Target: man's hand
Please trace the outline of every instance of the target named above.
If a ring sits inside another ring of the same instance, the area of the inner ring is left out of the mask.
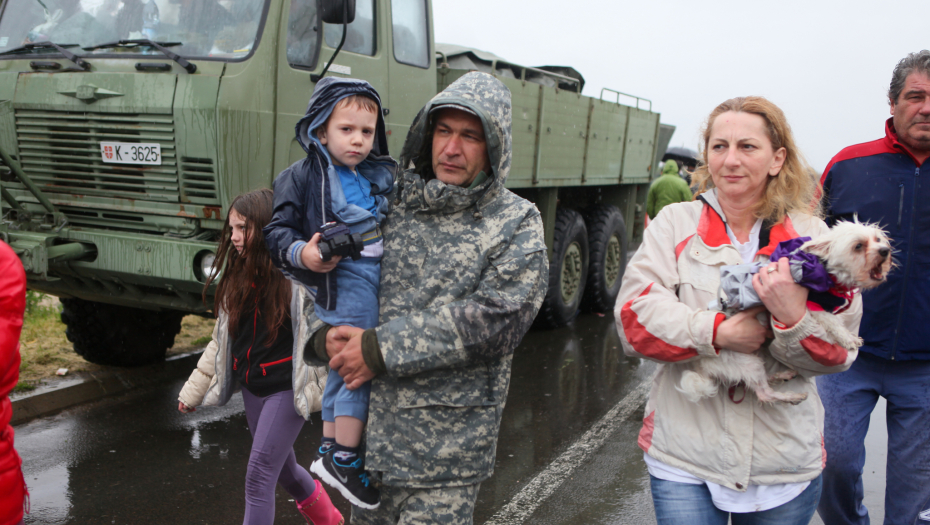
[[[337,371],[345,382],[347,390],[355,390],[375,377],[364,361],[361,345],[363,329],[345,326],[340,326],[332,328],[327,335],[327,350],[329,354],[329,340],[331,336],[336,340],[344,340],[343,348],[336,355],[332,357],[329,364],[332,369]]]
[[[714,345],[727,350],[749,354],[758,350],[767,338],[773,337],[771,329],[767,326],[763,326],[755,316],[766,310],[761,305],[735,314],[721,323],[718,327]]]
[[[354,337],[359,337],[364,330],[362,329],[349,326],[340,326],[336,327],[332,327],[327,331],[326,338],[326,352],[330,359],[334,357],[342,351],[349,340]]]
[[[323,261],[320,255],[318,244],[321,236],[319,232],[311,238],[301,252],[300,257],[303,264],[312,271],[318,273],[327,273],[336,267],[337,263],[341,260],[341,256],[335,256],[329,261]]]

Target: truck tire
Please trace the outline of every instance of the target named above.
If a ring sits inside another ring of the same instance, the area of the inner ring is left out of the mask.
[[[180,331],[183,313],[174,311],[153,311],[76,299],[62,299],[63,310],[60,318],[67,327],[66,336],[73,344],[75,352],[89,362],[104,365],[131,367],[154,363],[165,359],[166,350],[173,346],[175,337]]]
[[[597,205],[587,210],[584,216],[587,228],[590,250],[590,262],[587,281],[581,310],[605,313],[613,310],[620,287],[628,256],[627,230],[622,215],[616,207],[608,205]]]
[[[587,277],[589,252],[586,228],[581,215],[574,210],[561,208],[557,210],[554,232],[553,251],[549,267],[549,284],[547,294],[537,318],[537,325],[553,328],[565,325],[574,318],[580,306]]]

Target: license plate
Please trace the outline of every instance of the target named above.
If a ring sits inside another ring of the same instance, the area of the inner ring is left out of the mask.
[[[103,163],[130,164],[153,165],[161,165],[161,153],[160,144],[156,143],[134,143],[112,142],[100,142],[100,149]]]

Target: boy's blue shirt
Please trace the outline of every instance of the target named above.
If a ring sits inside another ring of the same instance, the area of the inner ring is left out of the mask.
[[[361,80],[326,77],[318,83],[309,103],[306,115],[296,124],[296,138],[307,153],[307,157],[295,163],[281,172],[274,182],[274,208],[272,221],[262,230],[273,262],[288,277],[317,290],[316,302],[327,309],[334,310],[337,300],[335,272],[317,273],[303,267],[299,260],[299,250],[327,222],[337,221],[346,223],[353,232],[363,233],[373,230],[384,218],[389,206],[387,196],[392,190],[398,165],[388,154],[385,126],[382,114],[380,97],[371,85]],[[370,196],[374,198],[375,212],[348,202],[338,173],[327,150],[312,132],[326,121],[339,100],[358,93],[377,101],[378,109],[376,131],[372,150],[366,159],[355,167],[359,178],[370,184]]]
[[[334,166],[339,177],[342,189],[347,206],[352,205],[359,207],[371,214],[372,218],[378,216],[378,202],[376,197],[371,195],[371,184],[366,178],[359,175],[350,168],[343,166]],[[340,215],[340,211],[336,211],[337,216]],[[339,209],[338,204],[335,208]]]

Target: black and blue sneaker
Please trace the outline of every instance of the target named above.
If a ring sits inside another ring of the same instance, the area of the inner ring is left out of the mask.
[[[311,463],[310,470],[312,473],[316,473],[322,479],[322,475],[319,473],[323,470],[322,461],[324,456],[329,455],[331,456],[335,451],[335,446],[331,445],[325,448],[322,444],[317,451],[317,456],[315,460]]]
[[[327,451],[316,461],[311,465],[311,471],[315,474],[324,482],[339,491],[346,500],[355,505],[364,509],[372,510],[378,508],[380,501],[380,491],[373,486],[367,472],[364,468],[362,459],[358,458],[348,465],[340,464],[333,454]]]

